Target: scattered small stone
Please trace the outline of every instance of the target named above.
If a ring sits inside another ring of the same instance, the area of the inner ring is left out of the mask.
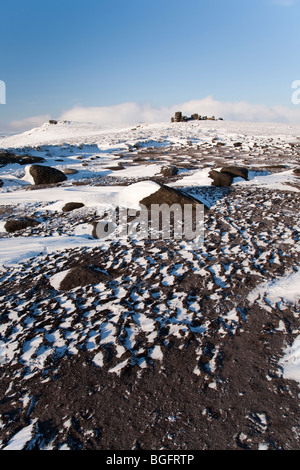
[[[71,168],[67,168],[63,170],[63,173],[66,175],[71,175],[79,173],[77,172],[79,171]]]

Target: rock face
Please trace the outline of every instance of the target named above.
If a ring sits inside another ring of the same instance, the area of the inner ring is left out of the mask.
[[[30,227],[33,227],[39,225],[39,222],[31,218],[23,217],[25,218],[12,219],[7,221],[5,225],[5,230],[9,233],[13,233],[20,230]]]
[[[45,184],[55,184],[67,180],[67,178],[64,173],[59,170],[55,168],[50,167],[41,165],[32,165],[29,170],[30,175],[33,177],[34,183],[34,184],[38,185]]]

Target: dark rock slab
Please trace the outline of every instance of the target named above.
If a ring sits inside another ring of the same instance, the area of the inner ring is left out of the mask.
[[[226,172],[220,172],[215,170],[211,170],[209,174],[209,175],[213,180],[212,185],[219,187],[230,187],[233,181],[233,176],[230,174]]]
[[[5,225],[5,230],[9,233],[14,233],[14,232],[22,230],[29,227],[33,227],[39,225],[39,222],[32,218],[26,217],[22,217],[24,218],[12,219],[8,220]]]
[[[226,173],[231,175],[234,177],[241,177],[246,180],[248,180],[248,169],[244,167],[238,166],[226,166],[221,169],[221,173]]]
[[[90,266],[79,266],[71,269],[65,277],[60,284],[60,290],[64,290],[66,291],[82,286],[97,284],[103,281],[107,281],[109,278],[109,274]]]
[[[62,209],[63,212],[69,212],[79,208],[84,207],[84,204],[79,202],[68,202],[70,203],[66,203]]]
[[[170,207],[174,204],[178,204],[182,206],[182,207],[186,204],[190,204],[195,207],[196,205],[203,204],[206,209],[209,209],[206,205],[192,196],[184,193],[183,191],[169,187],[163,184],[157,183],[161,186],[159,190],[146,197],[139,202],[143,205],[149,209],[152,204],[168,204]]]

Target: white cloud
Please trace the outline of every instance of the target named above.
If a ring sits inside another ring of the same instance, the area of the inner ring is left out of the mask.
[[[13,131],[20,132],[37,127],[41,125],[45,122],[50,119],[50,115],[46,114],[44,115],[35,116],[27,118],[26,118],[22,120],[17,120],[11,121],[9,125],[9,129]]]
[[[193,100],[167,107],[154,107],[149,104],[144,105],[131,102],[112,106],[100,107],[76,107],[67,111],[60,116],[60,119],[82,122],[93,122],[101,125],[110,124],[135,124],[139,122],[152,122],[169,121],[176,111],[182,111],[184,115],[188,116],[194,113],[210,116],[221,117],[227,120],[239,121],[293,123],[300,123],[300,106],[292,108],[285,106],[271,106],[256,104],[250,104],[246,102],[224,102],[215,100],[213,96],[209,96],[199,100]]]
[[[274,122],[281,123],[300,124],[300,106],[295,105],[291,107],[278,105],[270,106],[259,104],[251,104],[243,101],[237,102],[230,102],[218,101],[212,96],[208,96],[202,99],[190,101],[176,104],[172,106],[155,107],[150,104],[140,104],[132,102],[128,102],[116,105],[99,107],[82,107],[78,106],[64,112],[60,116],[40,115],[17,121],[12,121],[9,126],[10,131],[21,132],[39,126],[51,118],[79,122],[92,122],[102,126],[112,126],[116,124],[128,125],[137,124],[140,122],[156,122],[169,121],[176,111],[182,111],[184,115],[189,116],[194,113],[210,116],[221,117],[228,121],[261,122]]]

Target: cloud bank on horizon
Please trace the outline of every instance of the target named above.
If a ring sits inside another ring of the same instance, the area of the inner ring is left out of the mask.
[[[59,116],[51,116],[47,114],[27,118],[23,120],[15,120],[10,123],[9,128],[12,132],[22,132],[38,126],[50,119],[56,119],[73,121],[78,122],[90,122],[100,125],[136,124],[140,122],[158,122],[169,121],[176,111],[182,111],[184,115],[190,115],[196,113],[202,115],[213,116],[230,121],[283,123],[292,124],[300,124],[300,107],[294,106],[294,108],[278,105],[271,106],[259,104],[251,104],[243,101],[237,102],[224,102],[216,100],[213,96],[208,96],[202,99],[190,101],[176,104],[172,106],[166,106],[156,107],[150,104],[140,104],[133,102],[127,102],[115,105],[107,106],[96,106],[92,107],[76,106],[71,109],[65,111]]]

